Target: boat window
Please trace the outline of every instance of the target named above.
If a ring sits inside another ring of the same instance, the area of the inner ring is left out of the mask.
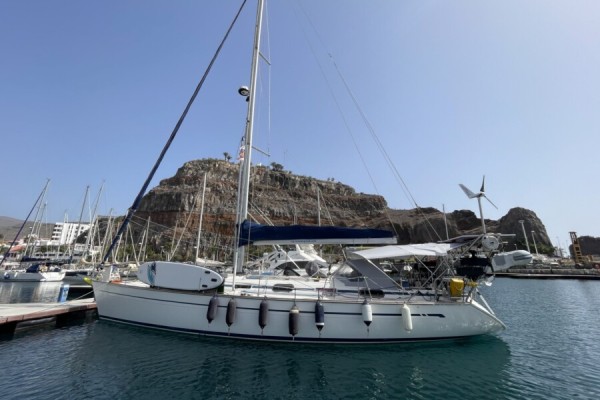
[[[282,274],[285,276],[302,276],[304,271],[300,268],[307,262],[298,262],[294,263],[292,262],[287,262],[276,267],[278,274]]]
[[[294,285],[292,284],[275,284],[272,290],[275,291],[289,292],[293,291],[294,287]]]
[[[363,288],[359,289],[359,295],[364,297],[373,298],[383,298],[385,295],[383,291],[384,290],[376,289]]]
[[[340,266],[336,273],[336,275],[343,277],[349,278],[353,278],[360,277],[363,275],[361,273],[354,269],[349,265],[347,264],[342,264],[344,265]]]

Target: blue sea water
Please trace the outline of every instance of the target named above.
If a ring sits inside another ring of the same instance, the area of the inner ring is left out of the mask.
[[[481,289],[490,304],[509,329],[500,334],[464,340],[433,343],[365,346],[272,344],[196,337],[153,331],[98,321],[70,327],[17,334],[13,339],[0,342],[0,363],[3,369],[0,399],[365,399],[600,399],[600,282],[569,280],[525,280],[497,278],[492,286]]]

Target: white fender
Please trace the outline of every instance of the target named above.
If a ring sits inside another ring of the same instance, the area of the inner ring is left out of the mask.
[[[362,315],[364,323],[369,327],[373,319],[372,316],[372,308],[370,304],[369,304],[366,299],[363,303],[362,308]]]
[[[411,311],[408,305],[405,303],[402,308],[402,320],[404,328],[407,331],[412,331],[413,327],[412,320]]]

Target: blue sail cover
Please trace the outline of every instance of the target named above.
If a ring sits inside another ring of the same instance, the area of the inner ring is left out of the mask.
[[[396,244],[396,239],[393,232],[379,229],[353,228],[322,226],[306,226],[302,225],[280,226],[271,226],[263,225],[246,220],[242,224],[240,231],[240,237],[238,245],[243,246],[251,244],[258,245],[283,244]]]

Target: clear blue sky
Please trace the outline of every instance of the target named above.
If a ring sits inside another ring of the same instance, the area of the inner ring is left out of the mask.
[[[545,224],[551,240],[567,244],[569,231],[600,237],[598,174],[600,170],[600,1],[537,0],[469,1],[307,0],[269,2],[263,53],[271,62],[270,75],[263,69],[255,145],[270,152],[271,158],[256,155],[255,162],[278,162],[293,173],[340,181],[362,192],[383,194],[392,208],[412,208],[348,98],[327,52],[331,54],[362,110],[419,205],[478,211],[476,202],[465,197],[457,183],[477,190],[485,173],[487,194],[500,209],[485,206],[485,216],[496,220],[514,207],[531,208]],[[93,201],[103,180],[105,185],[98,212],[125,214],[170,133],[241,1],[122,0],[118,1],[6,1],[0,1],[0,122],[3,182],[0,197],[0,215],[24,219],[48,177],[51,181],[47,199],[47,221],[77,220],[87,184]],[[243,131],[246,105],[236,89],[249,81],[249,60],[255,2],[251,0],[151,186],[174,174],[185,161],[236,153]]]

